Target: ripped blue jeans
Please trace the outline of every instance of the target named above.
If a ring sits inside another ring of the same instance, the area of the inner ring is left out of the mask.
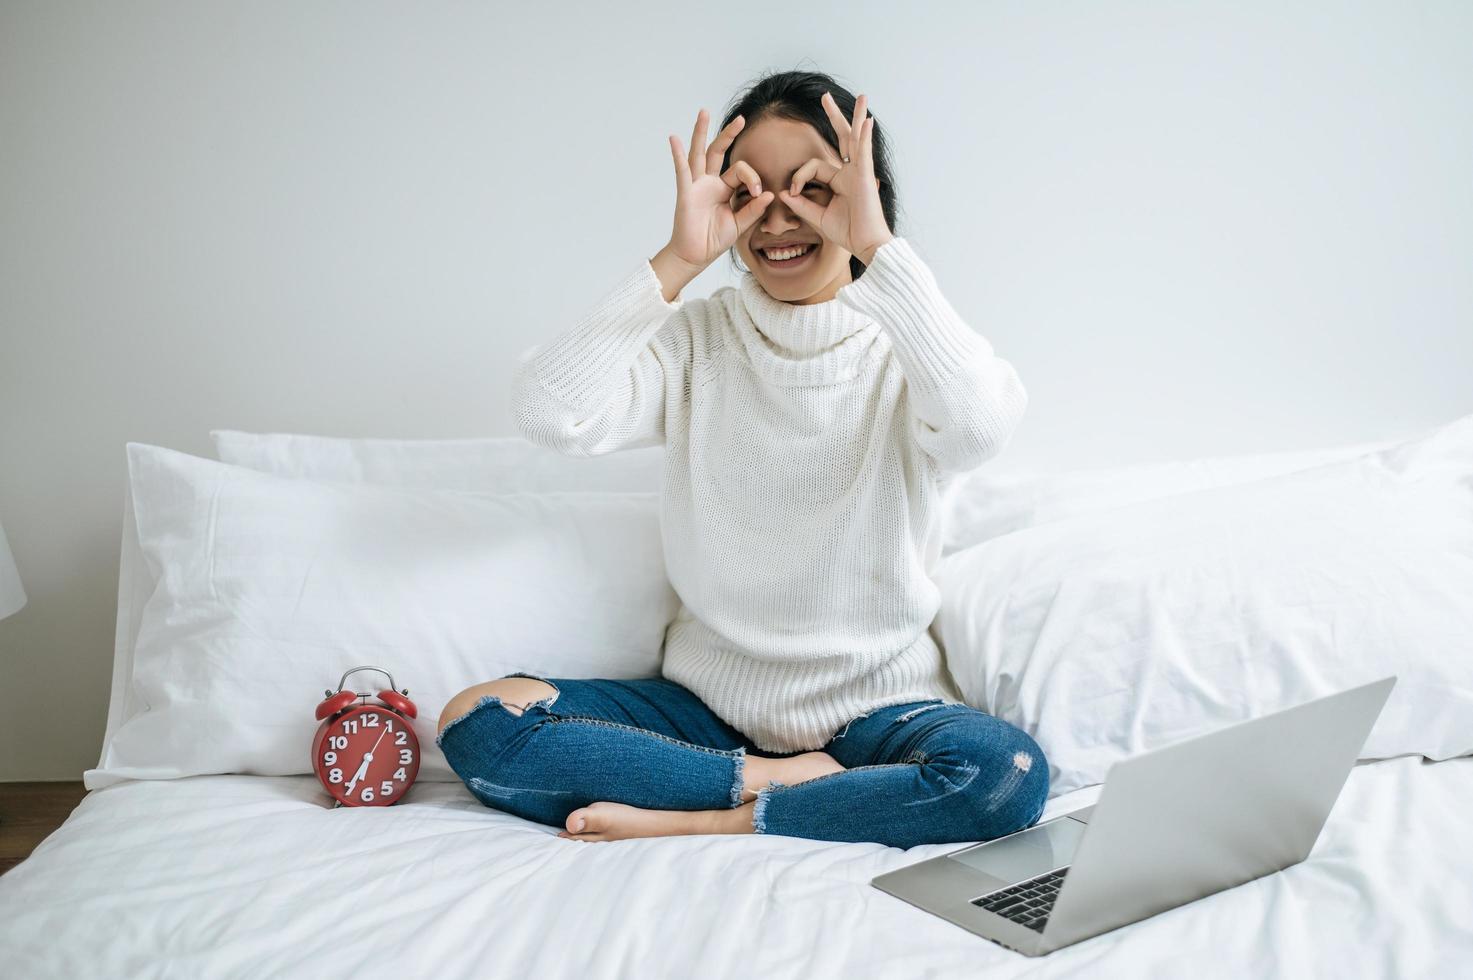
[[[598,801],[614,801],[646,809],[709,810],[741,806],[747,753],[780,759],[800,754],[765,752],[720,718],[690,690],[668,679],[556,679],[516,672],[552,684],[555,693],[516,712],[490,694],[441,730],[435,742],[474,796],[488,807],[561,829],[571,811]],[[773,780],[759,790],[752,812],[754,832],[830,841],[875,842],[906,849],[921,844],[984,841],[1033,825],[1043,812],[1049,784],[1048,763],[1035,741],[1019,728],[965,704],[934,699],[885,706],[850,721],[822,748],[847,769],[789,785]]]

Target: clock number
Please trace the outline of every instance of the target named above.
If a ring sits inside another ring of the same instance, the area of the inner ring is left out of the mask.
[[[333,749],[346,749],[348,742],[347,737],[340,735],[334,735],[329,738],[329,743]]]
[[[337,753],[334,751],[328,751],[324,753],[323,763],[330,766],[337,764]]]
[[[381,782],[380,792],[382,796],[386,797],[392,794],[394,788],[392,782],[385,780]]]
[[[413,759],[412,751],[406,748],[400,750],[400,756],[399,760],[401,765],[407,765],[411,763]]]
[[[348,734],[357,734],[359,730],[359,725],[358,720],[354,719],[343,722],[343,730]]]
[[[395,772],[393,776],[394,779],[402,782],[407,780],[407,775],[404,768],[400,767]]]
[[[372,786],[365,786],[362,791],[361,798],[364,802],[371,802],[374,798],[374,792]]]
[[[396,732],[396,744],[401,746],[407,744],[407,732],[403,731]]]
[[[376,713],[366,713],[364,717],[363,726],[366,728],[379,726],[380,716]]]
[[[335,784],[343,782],[343,774],[341,768],[332,768],[329,772],[329,781]]]

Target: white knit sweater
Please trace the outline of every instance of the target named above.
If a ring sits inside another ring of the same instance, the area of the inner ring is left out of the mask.
[[[938,482],[978,466],[1007,445],[1028,401],[1015,369],[961,319],[940,292],[933,274],[907,240],[897,236],[877,250],[865,272],[828,302],[800,306],[773,299],[751,273],[707,298],[666,302],[650,261],[643,260],[568,332],[520,355],[511,409],[528,440],[574,457],[663,444],[666,449],[661,521],[667,573],[683,605],[666,632],[662,674],[685,686],[765,752],[819,750],[848,721],[882,706],[930,698],[962,700],[930,628],[941,602],[931,575],[942,551]]]

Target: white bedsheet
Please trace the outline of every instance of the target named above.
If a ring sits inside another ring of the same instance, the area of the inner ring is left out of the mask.
[[[1308,862],[1035,960],[1013,953],[871,887],[872,876],[960,846],[934,845],[903,851],[874,844],[834,843],[770,836],[707,836],[592,843],[562,840],[551,829],[482,807],[459,783],[421,783],[395,808],[331,809],[313,777],[201,776],[169,781],[129,781],[93,792],[31,858],[0,879],[0,973],[9,978],[170,977],[535,977],[818,978],[1088,976],[1171,977],[1457,977],[1473,971],[1473,848],[1466,846],[1473,809],[1473,757],[1435,763],[1406,757],[1357,765]],[[1094,801],[1098,786],[1051,800],[1045,817]]]

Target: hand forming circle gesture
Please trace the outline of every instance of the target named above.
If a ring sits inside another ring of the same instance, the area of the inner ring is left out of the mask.
[[[708,115],[703,107],[698,114],[688,158],[675,135],[669,136],[677,177],[677,203],[670,246],[676,256],[691,265],[704,268],[734,244],[747,229],[759,220],[773,198],[772,192],[762,190],[760,179],[752,166],[744,161],[736,161],[722,174],[720,168],[725,153],[745,124],[744,116],[737,116],[722,130],[708,148],[704,149]],[[733,211],[731,204],[732,191],[744,184],[748,187],[752,199],[738,211]]]
[[[783,202],[805,221],[818,228],[823,236],[868,263],[874,251],[893,237],[884,215],[874,171],[872,133],[874,118],[867,115],[867,97],[862,94],[857,97],[852,121],[846,121],[830,93],[824,92],[821,102],[838,136],[843,165],[837,167],[823,158],[813,157],[794,173],[791,186],[778,192]],[[802,188],[814,177],[828,185],[832,193],[828,203],[823,206],[802,196]]]

